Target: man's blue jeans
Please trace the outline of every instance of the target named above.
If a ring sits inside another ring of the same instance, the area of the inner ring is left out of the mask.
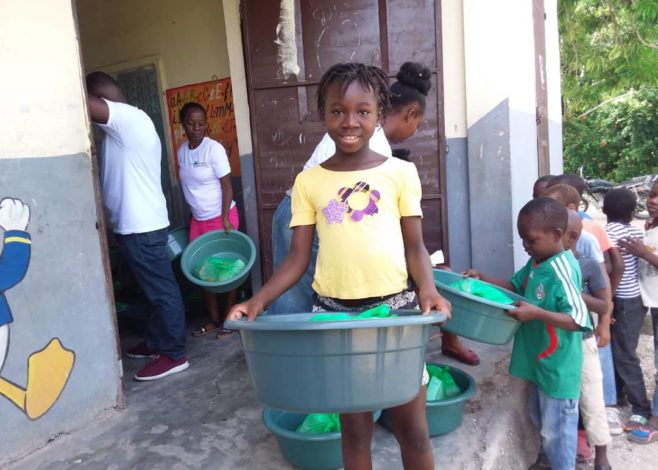
[[[540,432],[543,450],[550,463],[552,470],[574,470],[576,462],[578,413],[578,399],[558,399],[550,397],[542,391],[533,383],[529,383],[528,392],[528,406],[531,419]]]
[[[603,384],[604,402],[606,407],[617,405],[617,393],[611,345],[610,343],[604,347],[599,349],[599,356],[603,377]]]
[[[186,333],[184,308],[181,294],[169,259],[166,250],[168,236],[166,228],[154,231],[136,234],[122,235],[116,234],[117,241],[132,271],[142,290],[152,307],[145,340],[147,347],[176,360],[184,356]]]
[[[318,238],[315,234],[310,262],[306,271],[300,280],[283,294],[272,302],[267,309],[268,314],[307,313],[312,311],[314,293],[312,286],[316,263],[318,248]],[[292,231],[289,226],[292,217],[290,196],[286,195],[277,208],[273,217],[272,230],[272,241],[274,270],[278,267],[290,250],[292,238]]]

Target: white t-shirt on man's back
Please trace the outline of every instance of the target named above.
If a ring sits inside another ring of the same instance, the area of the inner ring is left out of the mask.
[[[161,143],[152,121],[144,111],[127,104],[105,100],[109,109],[109,116],[107,124],[96,123],[105,131],[101,152],[101,180],[104,203],[114,232],[123,235],[148,232],[165,228],[169,225],[166,203],[161,184]]]

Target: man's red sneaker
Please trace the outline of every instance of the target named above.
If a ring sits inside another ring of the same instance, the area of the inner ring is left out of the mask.
[[[142,341],[135,346],[131,348],[129,348],[125,351],[126,356],[133,358],[158,358],[160,353],[147,347],[145,341]]]
[[[185,356],[177,360],[173,360],[168,356],[162,355],[147,365],[134,376],[135,380],[142,381],[147,381],[156,380],[178,372],[180,372],[188,368],[189,364]]]

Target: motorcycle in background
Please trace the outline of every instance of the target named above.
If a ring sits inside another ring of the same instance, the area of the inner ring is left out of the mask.
[[[637,197],[637,201],[636,218],[644,220],[649,218],[649,214],[647,210],[646,200],[651,188],[658,180],[658,175],[646,175],[630,179],[616,185],[607,180],[596,178],[588,178],[583,175],[583,165],[579,169],[579,173],[585,182],[586,186],[580,208],[580,210],[585,211],[589,208],[590,204],[594,204],[598,209],[602,209],[604,196],[609,191],[616,188],[624,188],[629,189],[635,193]]]

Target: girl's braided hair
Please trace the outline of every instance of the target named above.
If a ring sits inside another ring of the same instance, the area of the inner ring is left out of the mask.
[[[426,98],[431,88],[431,73],[430,69],[418,63],[410,62],[405,62],[401,67],[396,76],[397,80],[391,87],[391,105],[394,111],[398,110],[404,106],[411,103],[417,103],[420,108],[420,112],[424,113],[426,106]]]
[[[366,65],[359,63],[346,63],[333,65],[323,75],[318,86],[317,95],[317,106],[320,117],[324,119],[325,107],[325,100],[330,86],[335,83],[339,84],[341,88],[340,92],[342,96],[350,84],[356,81],[366,90],[372,90],[378,103],[380,121],[384,121],[390,109],[390,84],[387,76],[380,67]]]

